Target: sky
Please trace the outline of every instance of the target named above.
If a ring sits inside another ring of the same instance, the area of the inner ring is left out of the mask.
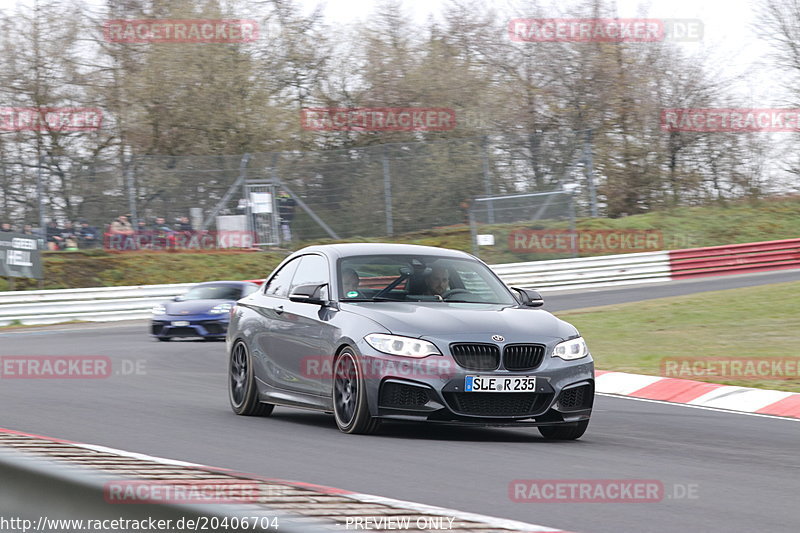
[[[769,66],[771,45],[757,34],[756,12],[762,0],[615,0],[620,18],[635,17],[697,19],[703,22],[704,32],[703,41],[679,44],[686,52],[708,55],[710,67],[726,77],[741,78],[733,86],[741,100],[741,106],[762,107],[779,106],[785,94],[781,86],[780,73]],[[332,25],[351,25],[360,21],[366,23],[370,14],[381,0],[296,0],[308,14],[318,4],[324,4],[326,17]],[[401,0],[405,11],[415,22],[424,23],[429,16],[438,17],[442,9],[450,0]],[[552,17],[559,17],[566,6],[579,4],[581,0],[541,0],[542,12],[552,11]],[[510,6],[520,3],[513,0],[483,0],[502,11],[514,12]],[[19,3],[31,5],[34,0],[0,0],[0,8],[11,11]],[[87,0],[98,11],[105,0]],[[526,17],[523,9],[517,16]]]
[[[702,42],[684,43],[680,45],[687,53],[709,54],[713,68],[725,76],[743,78],[735,86],[744,106],[763,107],[778,105],[784,95],[780,82],[780,75],[767,65],[772,47],[758,35],[756,12],[761,2],[757,0],[652,0],[645,2],[638,0],[615,0],[620,18],[646,17],[654,18],[701,19],[704,29]],[[333,24],[344,24],[366,19],[380,0],[300,0],[308,13],[319,3],[324,3],[326,18]],[[416,21],[422,23],[430,16],[436,17],[449,0],[402,0],[406,13]],[[558,17],[566,6],[579,3],[574,0],[562,0],[558,2],[538,2],[543,6],[552,5],[552,17]],[[484,0],[505,11],[511,3],[504,0]],[[525,17],[524,11],[520,11],[518,16]],[[549,10],[545,6],[543,14]]]

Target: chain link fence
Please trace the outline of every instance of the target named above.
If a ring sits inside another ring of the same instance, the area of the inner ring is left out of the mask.
[[[487,136],[419,142],[405,142],[312,152],[294,151],[217,156],[139,156],[112,160],[45,157],[27,165],[7,161],[0,165],[2,219],[21,227],[25,224],[36,226],[55,219],[59,226],[84,219],[102,234],[118,215],[129,215],[134,225],[151,226],[161,217],[166,225],[177,225],[193,211],[201,214],[202,228],[197,228],[196,215],[193,229],[216,229],[217,216],[245,215],[251,231],[263,233],[257,240],[266,245],[281,245],[291,241],[330,238],[376,238],[456,225],[467,225],[477,197],[560,190],[565,183],[579,184],[574,209],[580,214],[591,213],[581,135],[549,137],[538,134]],[[271,193],[277,213],[263,213],[254,217],[252,192]],[[524,214],[540,218],[550,214],[515,207],[514,222]],[[291,195],[293,206],[278,206],[277,198],[282,193]],[[505,220],[502,210],[495,222]]]

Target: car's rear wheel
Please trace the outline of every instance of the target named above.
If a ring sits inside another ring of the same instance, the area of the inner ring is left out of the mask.
[[[364,382],[354,351],[346,347],[335,360],[333,376],[334,380],[333,389],[333,396],[334,414],[337,425],[342,432],[353,434],[372,434],[379,428],[380,420],[370,416]]]
[[[545,439],[552,440],[575,440],[581,437],[585,432],[589,424],[589,420],[571,423],[552,426],[541,426],[538,428],[541,434]]]
[[[258,401],[251,356],[244,342],[238,340],[231,350],[229,360],[229,399],[233,410],[236,414],[246,416],[268,416],[273,412],[274,405]]]

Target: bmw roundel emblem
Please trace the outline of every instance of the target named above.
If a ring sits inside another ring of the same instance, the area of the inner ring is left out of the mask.
[[[494,335],[491,337],[493,341],[498,342],[502,342],[505,340],[503,336],[499,335]]]

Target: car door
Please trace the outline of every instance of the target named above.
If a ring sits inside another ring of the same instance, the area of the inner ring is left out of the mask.
[[[299,391],[322,396],[326,394],[322,383],[330,379],[330,370],[326,364],[332,354],[336,328],[331,325],[331,318],[337,311],[316,304],[301,302],[294,302],[287,300],[283,306],[283,311],[274,323],[272,334],[272,356],[290,379],[286,386]],[[330,274],[328,261],[324,256],[316,254],[303,255],[292,280],[289,294],[297,286],[315,284],[328,284],[328,288],[322,291],[325,298],[330,292]]]
[[[300,263],[300,258],[296,258],[281,267],[266,283],[251,306],[261,316],[252,334],[254,364],[256,368],[256,375],[272,387],[279,388],[286,388],[292,382],[285,369],[281,368],[281,361],[273,357],[276,352],[273,335],[277,328],[276,323],[280,320],[287,301],[292,279]]]

